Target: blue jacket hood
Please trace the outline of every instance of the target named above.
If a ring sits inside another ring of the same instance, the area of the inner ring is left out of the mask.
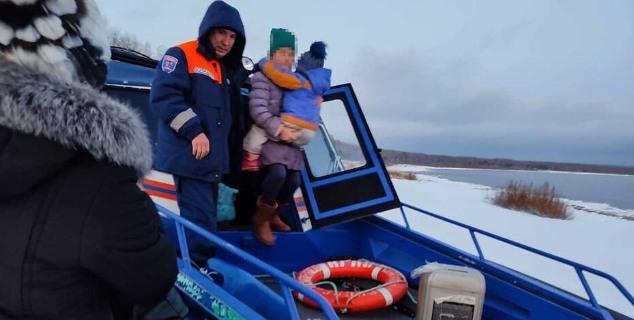
[[[305,75],[308,76],[310,82],[312,86],[314,93],[320,96],[330,89],[331,85],[331,78],[332,70],[325,68],[318,68],[307,71],[304,71]]]
[[[223,57],[222,61],[226,63],[229,68],[234,69],[242,65],[241,60],[246,43],[246,38],[243,23],[238,10],[222,1],[215,1],[210,5],[205,14],[199,28],[199,34],[198,39],[203,49],[203,54],[207,53],[215,57],[215,50],[209,45],[208,35],[212,28],[225,28],[230,29],[237,33],[237,37],[234,46],[227,56]]]

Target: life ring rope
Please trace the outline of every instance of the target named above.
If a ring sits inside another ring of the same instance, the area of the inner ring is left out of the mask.
[[[373,289],[378,289],[391,284],[395,283],[408,282],[405,280],[401,280],[403,281],[396,281],[391,283],[381,284],[376,287],[372,288]],[[418,301],[413,297],[409,291],[408,289],[407,291],[407,295],[411,300],[414,304],[418,305]],[[357,260],[359,261],[370,262],[382,267],[386,268],[387,266],[384,265],[379,263],[368,261],[370,260],[362,259]],[[401,275],[402,279],[407,279],[404,274],[395,268],[390,268],[394,271]],[[372,290],[370,289],[366,290],[363,291],[365,291]],[[349,300],[353,298],[354,298],[354,296],[349,299]],[[345,304],[348,305],[348,302]]]

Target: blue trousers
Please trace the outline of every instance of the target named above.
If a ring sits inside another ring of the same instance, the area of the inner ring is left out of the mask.
[[[215,234],[217,230],[217,213],[218,183],[187,178],[178,176],[174,176],[176,189],[177,201],[181,216],[208,231]],[[215,249],[209,241],[195,233],[187,229],[186,236],[191,259],[201,267],[205,266],[207,260],[215,255]]]

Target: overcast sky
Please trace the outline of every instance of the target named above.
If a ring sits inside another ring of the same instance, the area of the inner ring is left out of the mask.
[[[370,1],[254,1],[227,1],[241,12],[247,35],[246,55],[256,60],[266,55],[271,27],[285,27],[297,33],[299,52],[306,51],[313,40],[323,40],[329,44],[327,66],[333,69],[333,83],[352,83],[379,147],[436,154],[625,165],[634,165],[634,0],[534,0],[516,1],[498,0]],[[169,47],[195,38],[200,20],[211,1],[123,0],[97,0],[110,25],[157,46]]]

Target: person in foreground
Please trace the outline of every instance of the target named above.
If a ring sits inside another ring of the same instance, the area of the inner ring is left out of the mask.
[[[173,246],[163,231],[160,219],[151,200],[137,185],[137,180],[152,168],[152,151],[148,133],[140,117],[127,106],[112,99],[98,91],[105,82],[110,50],[98,9],[93,0],[54,0],[30,1],[6,0],[0,3],[0,276],[0,319],[94,320],[131,319],[135,305],[154,305],[163,300],[174,284],[178,270]]]

